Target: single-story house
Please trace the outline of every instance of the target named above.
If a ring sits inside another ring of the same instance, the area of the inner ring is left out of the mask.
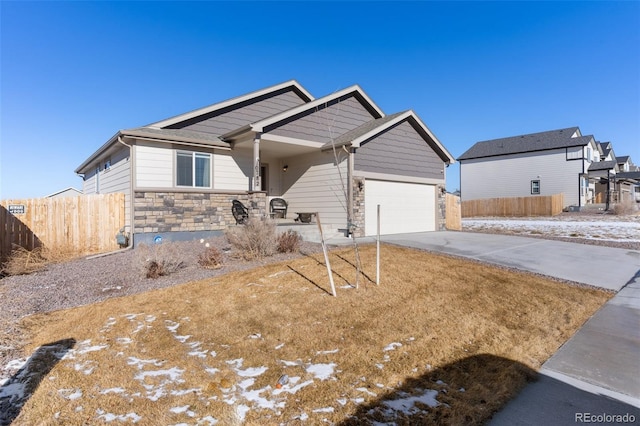
[[[509,197],[523,197],[564,193],[564,207],[575,206],[579,207],[594,203],[616,202],[619,198],[614,194],[631,193],[629,179],[618,182],[615,177],[620,169],[611,142],[599,142],[591,135],[583,136],[578,126],[561,129],[477,142],[458,158],[460,165],[460,173],[461,199],[466,200]]]
[[[376,227],[376,205],[381,204],[381,233],[393,233],[438,230],[444,226],[443,207],[446,166],[456,160],[412,110],[386,115],[359,86],[355,85],[317,99],[296,81],[293,80],[137,128],[119,131],[74,170],[82,177],[84,194],[118,192],[125,193],[127,226],[136,242],[167,236],[171,239],[197,238],[216,233],[235,223],[231,210],[233,200],[241,201],[253,216],[264,217],[269,214],[269,202],[273,197],[286,200],[291,215],[301,212],[319,212],[324,230],[330,234],[354,232],[357,236],[374,234]]]
[[[72,187],[69,187],[62,190],[60,190],[46,196],[45,198],[57,198],[74,197],[82,195],[82,191]]]

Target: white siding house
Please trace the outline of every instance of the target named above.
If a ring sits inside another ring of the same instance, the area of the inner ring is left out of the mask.
[[[461,199],[466,200],[509,197],[543,196],[563,193],[565,206],[582,206],[593,201],[594,180],[589,178],[589,169],[592,163],[599,161],[598,146],[593,136],[582,136],[578,127],[570,128],[493,140],[478,142],[458,158],[460,165]]]
[[[316,100],[294,80],[138,128],[119,131],[75,170],[82,178],[85,193],[125,192],[127,219],[134,243],[158,236],[177,239],[194,238],[220,232],[236,222],[231,210],[232,201],[237,200],[245,204],[251,215],[261,217],[269,214],[269,199],[284,198],[289,206],[289,219],[297,213],[319,213],[326,233],[353,232],[360,235],[371,232],[371,211],[365,212],[368,182],[373,202],[385,204],[386,214],[398,210],[398,204],[415,205],[422,202],[420,212],[409,222],[396,213],[386,217],[388,233],[438,229],[445,219],[439,214],[439,201],[444,191],[445,167],[455,160],[412,110],[387,116],[357,84]],[[403,222],[402,228],[393,224]]]

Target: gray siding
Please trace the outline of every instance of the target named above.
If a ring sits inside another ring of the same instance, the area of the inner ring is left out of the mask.
[[[531,180],[540,180],[540,195],[549,195],[564,193],[564,206],[577,205],[579,201],[579,175],[582,171],[583,165],[583,160],[573,160],[567,161],[565,148],[560,149],[531,153],[514,154],[497,157],[467,160],[461,161],[460,169],[461,183],[461,196],[463,200],[483,199],[488,198],[532,196],[531,191]]]
[[[353,95],[349,95],[327,106],[323,105],[292,118],[286,122],[278,125],[274,128],[265,129],[265,132],[276,135],[318,142],[327,142],[375,118]]]
[[[444,163],[407,120],[403,122],[365,143],[356,150],[354,167],[355,171],[363,171],[424,178],[444,179]]]
[[[97,193],[96,192],[96,176],[95,169],[92,169],[92,170],[84,175],[83,184],[83,194],[89,195]]]
[[[343,188],[345,183],[340,181],[340,175],[346,180],[347,172],[347,161],[343,158],[341,162],[336,166],[333,154],[326,152],[301,155],[283,160],[290,166],[286,173],[281,174],[282,182],[282,197],[289,203],[288,216],[295,219],[295,212],[319,212],[321,216],[321,221],[324,228],[335,230],[346,227],[347,222],[346,207],[346,198]],[[340,166],[340,174],[337,170]]]
[[[118,152],[111,156],[111,168],[108,170],[102,170],[100,174],[100,192],[104,194],[109,193],[125,193],[125,224],[130,226],[131,210],[131,183],[130,160],[129,148],[122,147]]]
[[[218,136],[247,125],[295,107],[304,103],[304,102],[294,91],[290,90],[271,97],[261,98],[233,107],[235,109],[225,109],[170,126],[167,128],[180,129],[185,129]]]

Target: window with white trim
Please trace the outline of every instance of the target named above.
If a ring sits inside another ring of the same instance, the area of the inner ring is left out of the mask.
[[[540,180],[531,180],[531,194],[534,195],[539,195],[540,193]]]
[[[207,188],[211,188],[211,154],[183,151],[178,151],[176,165],[176,186],[186,187]]]

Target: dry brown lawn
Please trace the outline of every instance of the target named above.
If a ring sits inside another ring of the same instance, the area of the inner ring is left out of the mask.
[[[356,280],[352,249],[336,250],[330,255],[339,297],[331,298],[326,269],[321,254],[161,290],[28,318],[24,322],[32,341],[31,350],[62,340],[73,348],[50,357],[46,373],[14,424],[99,424],[110,421],[147,425],[170,424],[232,425],[237,424],[369,424],[374,421],[402,423],[477,424],[485,421],[535,375],[535,370],[609,298],[611,294],[468,261],[405,248],[382,245],[382,285],[372,284],[375,272],[375,246],[360,247],[366,277],[357,290],[348,285]],[[278,389],[277,380],[286,373],[288,382]]]

